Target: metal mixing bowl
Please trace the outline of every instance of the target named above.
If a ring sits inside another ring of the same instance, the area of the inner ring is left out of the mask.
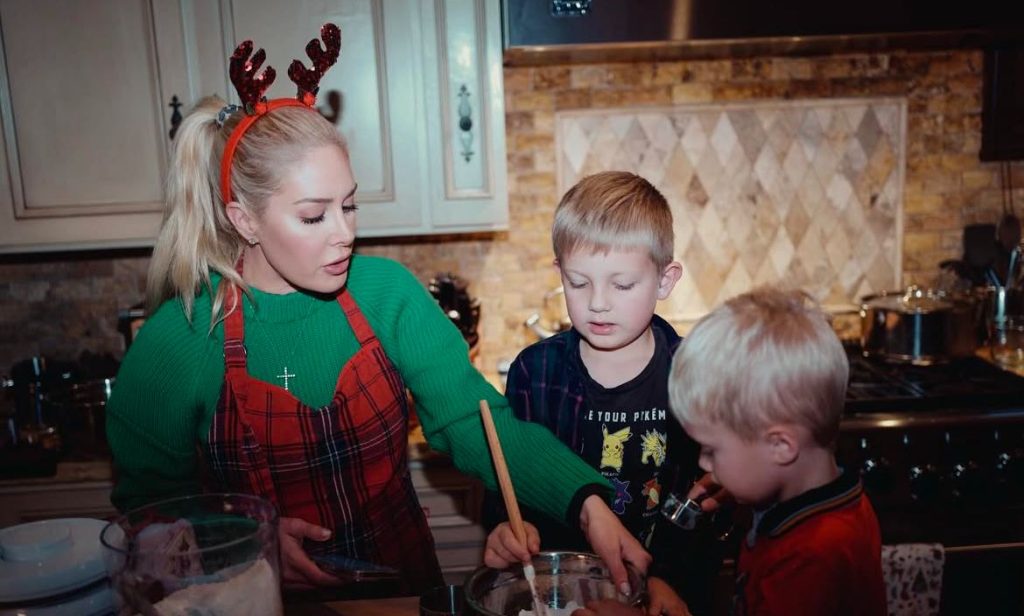
[[[630,605],[640,605],[645,595],[645,577],[635,568],[627,563],[631,594],[627,596],[620,595],[610,577],[609,569],[600,558],[593,554],[569,552],[545,552],[534,556],[532,560],[536,575],[535,583],[539,597],[550,607],[563,608],[571,601],[582,607],[589,601],[604,599],[615,599]],[[482,616],[518,616],[520,610],[532,610],[533,604],[530,590],[520,565],[501,570],[482,567],[471,573],[464,585],[466,600],[470,607]]]

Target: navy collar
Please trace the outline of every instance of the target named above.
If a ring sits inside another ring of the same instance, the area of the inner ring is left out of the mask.
[[[760,515],[755,527],[757,536],[777,537],[816,515],[844,507],[856,501],[864,493],[859,473],[843,469],[836,479],[822,486],[807,491],[791,499],[777,503],[766,510]]]

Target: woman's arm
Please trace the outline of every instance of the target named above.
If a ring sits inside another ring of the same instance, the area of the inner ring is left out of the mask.
[[[488,400],[517,494],[522,502],[564,521],[579,488],[592,484],[608,490],[605,479],[563,445],[545,427],[515,420],[505,398],[490,385],[470,362],[466,343],[423,286],[403,267],[393,261],[361,256],[353,264],[350,276],[350,289],[412,393],[425,435],[432,448],[450,455],[458,469],[482,479],[490,489],[497,488],[490,455],[479,414],[479,400]]]
[[[223,366],[209,360],[220,343],[206,334],[206,323],[200,323],[200,314],[209,307],[197,306],[194,327],[189,325],[176,302],[169,302],[148,319],[127,353],[121,366],[107,408],[106,430],[114,460],[116,481],[111,500],[118,509],[124,511],[159,499],[198,492],[197,439],[202,412],[196,391],[222,380]]]

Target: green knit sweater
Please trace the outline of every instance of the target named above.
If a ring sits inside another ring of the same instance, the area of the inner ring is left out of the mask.
[[[588,484],[607,484],[604,479],[542,426],[514,420],[505,399],[471,366],[465,341],[421,284],[405,268],[392,260],[358,255],[352,261],[347,287],[416,400],[416,410],[431,448],[450,455],[458,469],[482,479],[489,488],[497,489],[492,464],[479,413],[479,400],[488,400],[518,497],[526,503],[563,520],[577,490]],[[190,324],[179,301],[167,301],[147,320],[124,358],[107,410],[107,433],[114,457],[117,480],[111,500],[122,511],[157,499],[198,492],[197,442],[205,443],[224,379],[223,322],[210,333],[210,295],[204,290],[196,298]],[[290,391],[302,402],[314,408],[331,403],[340,370],[359,347],[338,303],[295,292],[279,296],[253,290],[255,304],[244,298],[245,337],[249,373],[257,379],[278,384],[284,367],[294,376],[289,383]]]

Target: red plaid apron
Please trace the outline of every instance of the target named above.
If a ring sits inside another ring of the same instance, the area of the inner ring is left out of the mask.
[[[328,554],[337,554],[394,567],[402,572],[399,594],[420,594],[426,589],[443,583],[426,519],[414,492],[407,463],[408,407],[403,382],[347,289],[337,297],[361,347],[342,369],[332,402],[323,408],[306,407],[287,390],[251,377],[247,371],[242,309],[233,311],[225,320],[225,352],[226,376],[205,452],[214,489],[256,494],[274,502],[283,517],[298,518],[333,530],[332,538],[326,542],[306,542],[307,551]]]

